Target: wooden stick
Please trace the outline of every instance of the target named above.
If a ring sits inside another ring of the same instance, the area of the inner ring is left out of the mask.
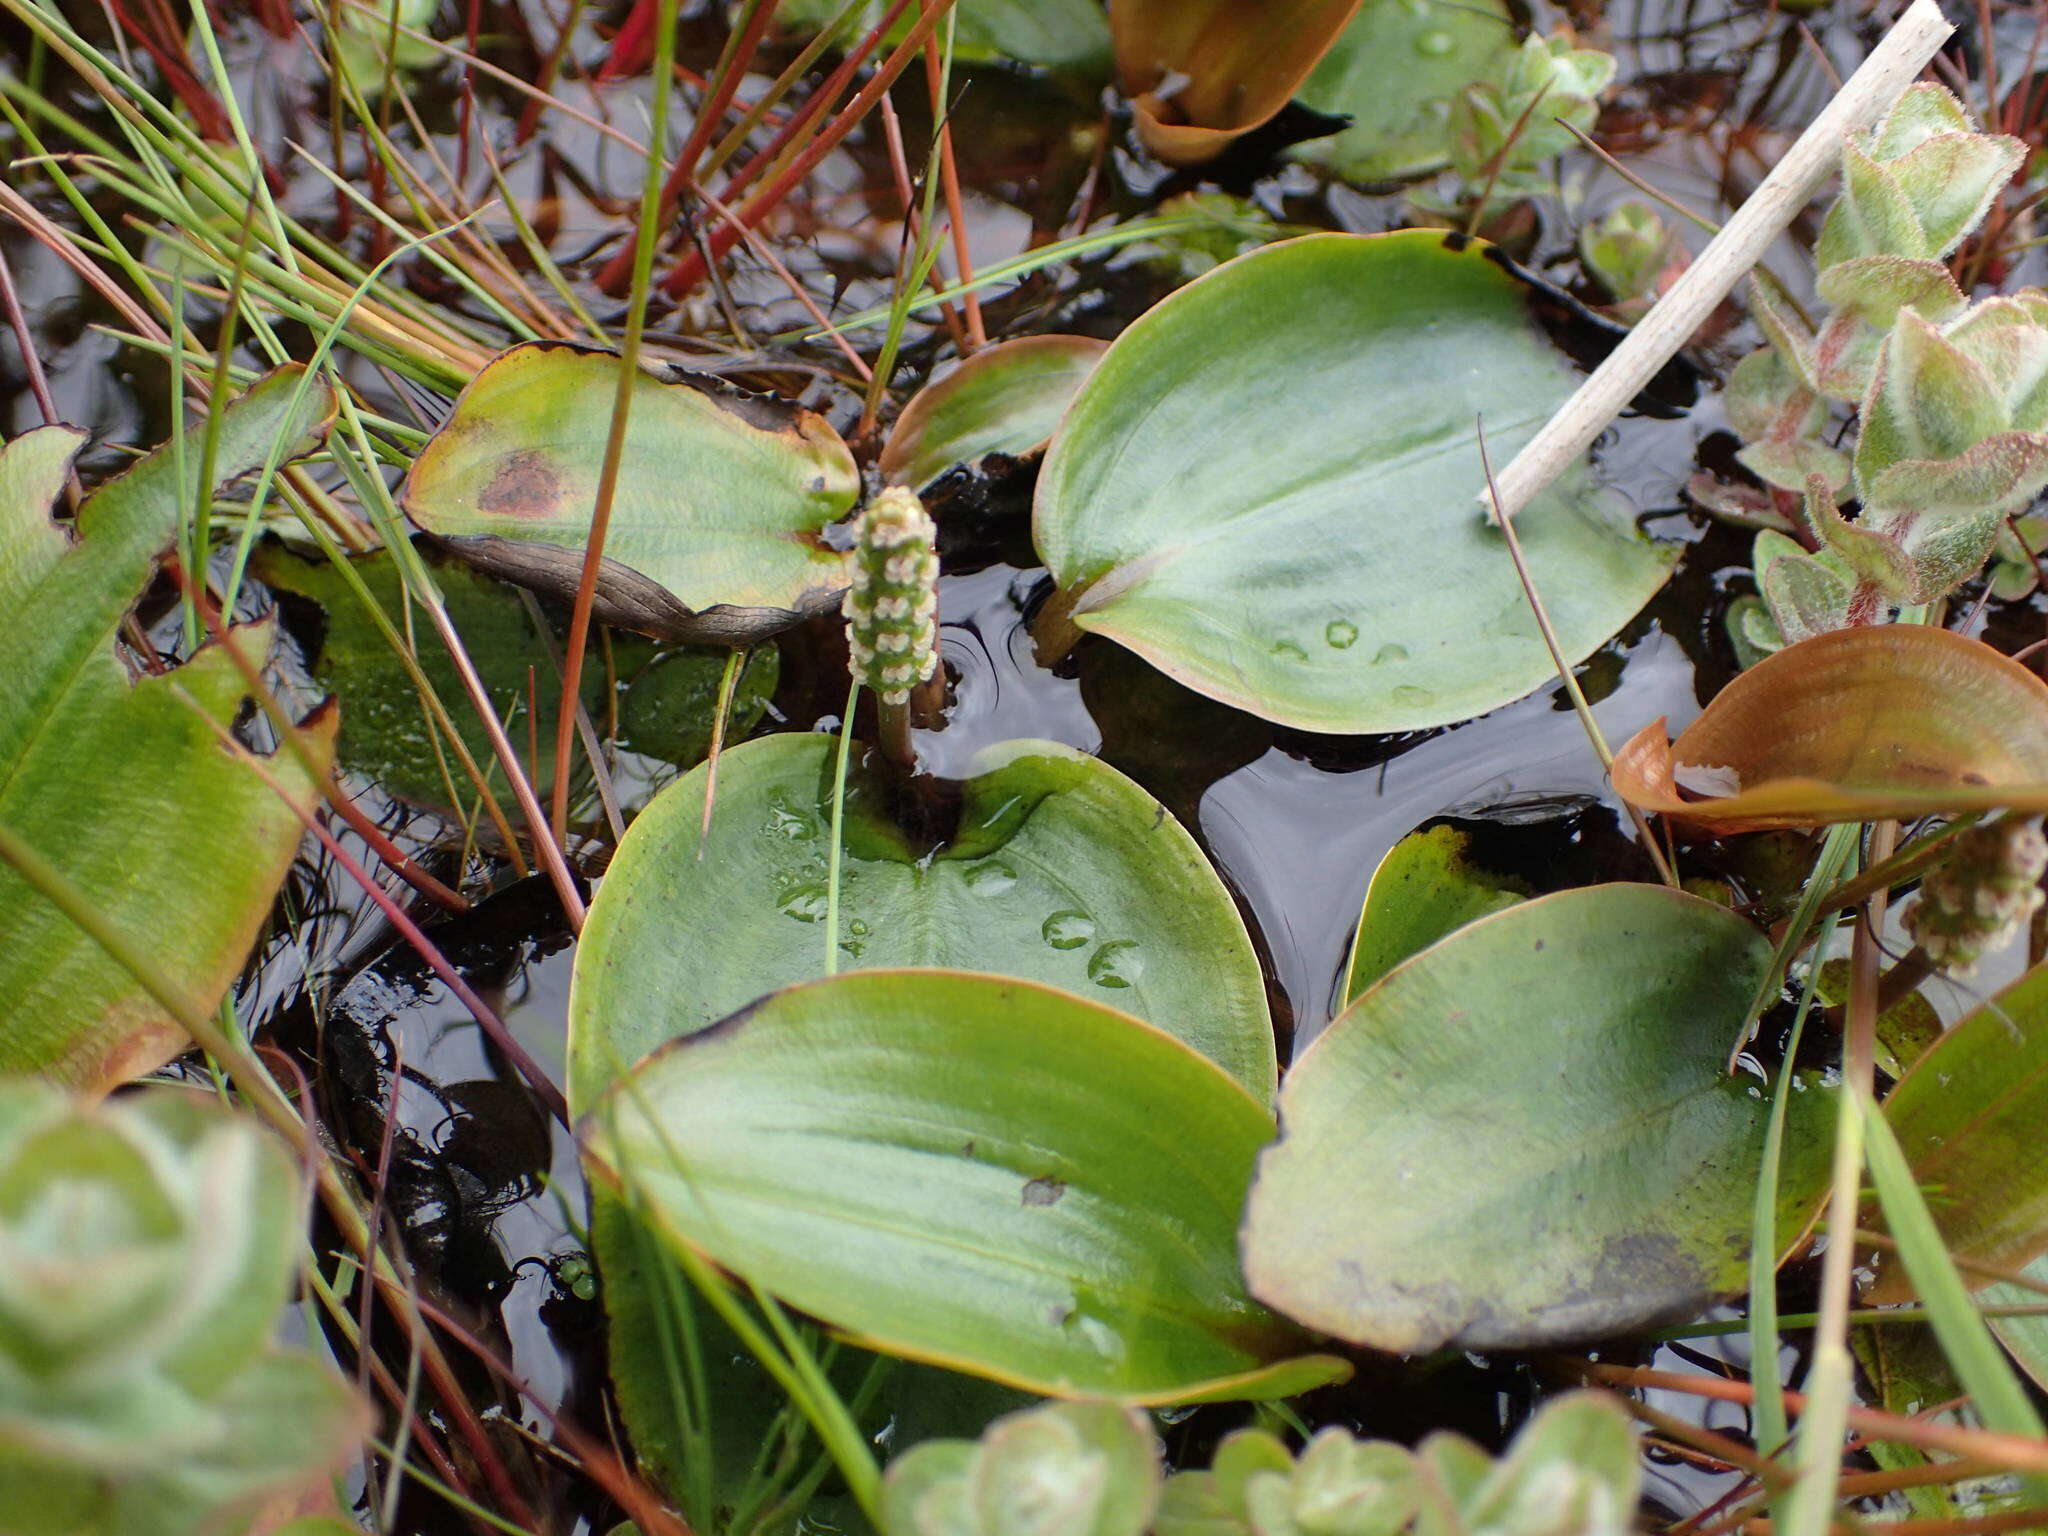
[[[1875,125],[1955,30],[1933,0],[1914,0],[1899,21],[1671,289],[1501,473],[1492,492],[1478,498],[1493,520],[1519,513],[1570,464],[1583,456],[1597,437],[1686,342],[1838,167],[1844,135]]]

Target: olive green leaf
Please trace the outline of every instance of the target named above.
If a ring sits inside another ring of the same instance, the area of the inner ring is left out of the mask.
[[[199,1013],[211,1010],[241,967],[301,838],[294,808],[222,747],[215,730],[234,721],[248,694],[243,675],[219,644],[165,674],[133,677],[115,647],[116,630],[180,528],[180,507],[196,497],[199,453],[188,454],[183,488],[170,450],[160,448],[85,500],[73,532],[49,516],[80,435],[54,426],[29,433],[0,451],[0,611],[21,617],[0,632],[0,820],[85,892],[109,923],[158,957],[163,975]],[[185,1033],[130,975],[7,865],[0,868],[0,1074],[42,1073],[77,1086],[105,1086],[152,1069],[183,1048]],[[334,405],[330,391],[293,368],[277,371],[223,409],[214,466],[223,481],[312,450]],[[302,759],[279,752],[268,771],[302,807],[318,793]],[[234,630],[226,641],[257,667],[267,661],[273,628],[268,622]],[[334,714],[324,709],[303,726],[300,737],[316,767],[331,755]]]
[[[1282,1139],[1265,1154],[1247,1212],[1244,1257],[1254,1295],[1313,1328],[1389,1351],[1543,1346],[1617,1333],[1686,1314],[1745,1283],[1745,1246],[1767,1105],[1758,1085],[1728,1076],[1725,1056],[1771,953],[1761,933],[1721,905],[1660,887],[1619,884],[1568,890],[1480,919],[1405,962],[1365,993],[1301,1056],[1281,1092]],[[1786,1229],[1796,1231],[1827,1173],[1827,1097],[1814,1088],[1794,1095],[1781,1184]]]

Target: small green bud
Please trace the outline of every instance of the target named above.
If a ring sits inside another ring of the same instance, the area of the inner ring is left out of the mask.
[[[861,515],[849,561],[850,585],[843,604],[854,674],[887,704],[906,704],[912,688],[933,676],[937,665],[936,630],[938,560],[934,549],[936,529],[919,498],[907,489],[892,487],[880,493]]]
[[[2043,903],[2040,881],[2048,868],[2048,845],[2038,819],[2006,816],[1959,834],[1947,858],[1924,878],[1918,901],[1904,915],[1905,927],[1936,967],[1951,975],[1968,975],[1985,953],[2003,946]]]

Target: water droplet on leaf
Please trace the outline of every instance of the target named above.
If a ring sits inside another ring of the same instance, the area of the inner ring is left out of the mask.
[[[1000,894],[1015,885],[1018,876],[1013,868],[999,861],[989,860],[970,867],[962,877],[967,886],[978,895],[990,896]]]
[[[1360,635],[1356,625],[1346,620],[1337,620],[1331,622],[1325,629],[1325,639],[1330,646],[1337,649],[1346,649],[1354,645]]]
[[[1101,946],[1090,959],[1087,969],[1089,977],[1095,984],[1108,988],[1129,988],[1143,975],[1144,960],[1135,941],[1112,941]]]
[[[1373,664],[1377,665],[1402,661],[1408,659],[1409,653],[1405,647],[1397,643],[1389,643],[1382,646],[1373,658]]]
[[[1041,931],[1045,942],[1054,949],[1068,950],[1082,947],[1092,939],[1095,931],[1093,920],[1083,911],[1067,910],[1054,913],[1045,919]]]
[[[817,922],[825,920],[828,904],[828,892],[823,884],[804,884],[785,891],[778,902],[779,910],[787,916],[802,922]]]

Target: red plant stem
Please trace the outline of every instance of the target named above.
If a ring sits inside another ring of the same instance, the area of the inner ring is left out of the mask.
[[[1847,1423],[1868,1439],[1908,1444],[1983,1461],[2011,1471],[2048,1471],[2048,1442],[1998,1432],[1939,1424],[1851,1404],[1847,1410]],[[1575,1373],[1610,1386],[1673,1391],[1747,1405],[1755,1401],[1752,1385],[1723,1378],[1571,1360],[1568,1364]],[[1787,1390],[1785,1402],[1791,1412],[1804,1412],[1805,1394]]]
[[[662,186],[655,227],[666,227],[675,215],[683,190],[694,185],[698,166],[736,96],[740,84],[755,59],[782,0],[758,0],[742,32],[727,51],[709,95],[700,106],[697,117]],[[603,291],[615,297],[624,295],[631,278],[635,246],[629,241],[601,269],[595,281]]]
[[[344,821],[371,849],[383,864],[425,898],[453,913],[467,912],[473,906],[467,899],[435,878],[401,849],[331,777],[324,787],[328,803]]]
[[[424,1298],[415,1299],[421,1313],[476,1357],[494,1376],[533,1405],[545,1419],[583,1469],[604,1491],[625,1509],[646,1536],[692,1536],[692,1532],[679,1515],[663,1506],[615,1457],[591,1441],[485,1345],[456,1320]]]
[[[482,726],[503,769],[529,826],[537,857],[554,886],[572,930],[580,935],[587,910],[558,843],[549,834],[547,817],[527,777],[451,620],[439,605],[425,605]]]
[[[943,191],[951,224],[958,280],[964,288],[962,303],[967,332],[967,352],[985,347],[988,340],[977,293],[973,286],[973,267],[968,228],[950,121],[950,106],[943,97],[945,69],[936,35],[927,39],[924,55]],[[928,9],[932,0],[918,0],[921,10]]]
[[[304,826],[371,899],[404,940],[462,1004],[490,1040],[507,1058],[552,1116],[567,1129],[570,1123],[565,1096],[492,1010],[449,963],[429,937],[328,830],[311,810],[299,804],[259,757],[240,743],[227,728],[202,713],[203,718],[226,748],[243,761],[289,807]]]
[[[606,57],[595,73],[595,81],[603,83],[637,73],[651,61],[651,43],[660,0],[635,0],[633,7],[613,37]]]
[[[739,209],[737,223],[744,228],[757,228],[874,107],[919,52],[937,24],[949,10],[954,0],[939,0],[923,14],[906,37],[850,103],[813,140],[809,146],[764,189]],[[705,250],[691,249],[663,281],[664,292],[674,299],[688,294],[708,276],[709,264],[723,260],[740,241],[739,231],[729,224],[710,233]],[[898,0],[891,14],[892,18],[909,0]],[[723,194],[730,199],[732,187]]]
[[[465,45],[459,83],[458,157],[454,191],[459,199],[469,175],[474,109],[474,84],[472,62],[478,50],[480,31],[480,0],[467,0],[465,20]]]

